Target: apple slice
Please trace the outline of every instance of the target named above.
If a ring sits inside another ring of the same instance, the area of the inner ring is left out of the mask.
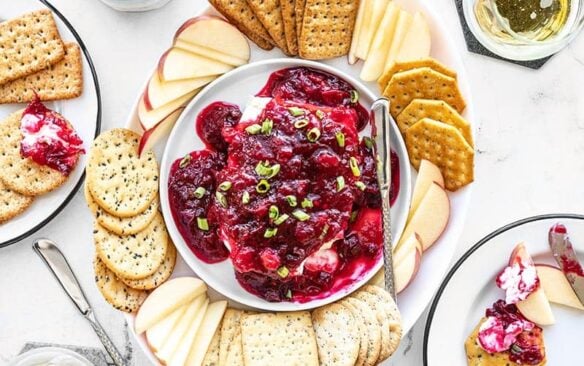
[[[168,338],[172,330],[185,312],[189,305],[184,305],[173,311],[170,315],[169,315],[154,325],[150,328],[146,330],[146,339],[148,344],[150,348],[154,353],[159,352],[162,347],[164,343]]]
[[[580,310],[584,310],[584,306],[579,300],[577,296],[561,269],[557,267],[544,264],[536,264],[535,266],[540,282],[541,287],[542,287],[547,298],[550,302],[574,308]]]
[[[199,279],[192,277],[177,277],[164,283],[152,292],[146,299],[137,313],[134,326],[137,334],[142,333],[180,307],[190,302],[195,298],[206,292],[207,288],[204,282]]]
[[[184,366],[186,360],[188,356],[194,340],[200,328],[202,322],[206,314],[209,303],[209,299],[205,299],[204,303],[202,305],[199,309],[196,316],[192,321],[183,337],[181,339],[179,344],[177,348],[171,357],[167,365],[172,366]]]
[[[163,364],[168,365],[170,362],[171,358],[175,353],[184,337],[185,338],[190,326],[199,313],[202,307],[207,299],[207,295],[200,295],[189,304],[186,311],[173,328],[168,338],[159,351],[155,353],[157,357]]]
[[[227,301],[219,301],[210,304],[206,311],[205,316],[194,341],[185,365],[188,366],[201,366],[211,341],[221,322],[227,306]]]
[[[413,19],[412,15],[406,11],[402,10],[400,13],[397,25],[394,34],[390,49],[386,58],[386,63],[383,72],[384,73],[389,70],[389,69],[394,62],[397,55],[403,43],[404,38],[408,32]]]
[[[153,127],[145,131],[142,135],[139,145],[139,155],[141,155],[143,151],[151,150],[156,143],[169,134],[172,128],[184,110],[184,107],[180,107],[165,118]]]
[[[393,258],[394,266],[403,260],[402,254],[414,248],[419,247],[423,252],[423,247],[419,236],[416,232],[407,237],[403,236],[397,245],[393,249],[394,256]],[[405,248],[405,250],[401,249]]]
[[[406,238],[410,237],[413,233],[417,233],[425,251],[435,243],[446,227],[450,216],[450,202],[446,192],[439,184],[432,182],[414,214],[404,230],[402,237]]]
[[[439,168],[428,160],[421,160],[421,162],[414,188],[408,217],[408,221],[410,220],[416,211],[422,199],[425,195],[433,182],[434,182],[444,189],[444,182],[443,177]]]
[[[410,61],[429,57],[431,48],[431,35],[430,30],[425,18],[421,12],[415,12],[411,25],[407,33],[404,38],[395,58],[398,62]]]
[[[508,262],[509,266],[513,266],[515,264],[522,264],[526,266],[530,265],[534,265],[533,259],[529,254],[523,242],[517,244],[513,250],[509,258]]]
[[[239,66],[247,63],[250,58],[250,49],[249,44],[245,37],[236,27],[222,19],[214,16],[204,15],[187,20],[177,31],[174,37],[175,46],[180,47],[192,47],[186,49],[190,51],[222,62],[234,66]]]
[[[146,107],[144,95],[141,99],[138,108],[138,117],[141,125],[144,130],[148,130],[152,128],[162,121],[165,118],[178,109],[185,106],[199,91],[195,90],[158,108],[149,111]]]
[[[159,61],[158,68],[159,78],[164,81],[170,81],[197,78],[220,75],[232,70],[233,66],[216,61],[203,56],[197,55],[179,48],[173,47],[163,54]]]
[[[527,319],[542,326],[555,324],[555,319],[551,309],[551,307],[542,287],[541,285],[540,287],[529,295],[525,300],[519,301],[516,305],[523,316]]]
[[[364,18],[362,28],[360,32],[360,38],[357,44],[357,48],[354,55],[359,59],[366,60],[373,41],[373,38],[378,28],[389,0],[370,0],[370,4],[366,8],[366,13],[364,14]]]
[[[399,7],[392,2],[390,2],[385,10],[383,17],[373,39],[372,44],[360,74],[360,78],[365,81],[374,81],[380,77],[385,65],[386,58],[392,43],[392,41],[400,11]]]
[[[396,293],[400,293],[409,285],[416,275],[420,266],[422,254],[422,251],[419,246],[416,245],[412,246],[404,246],[398,250],[396,256],[399,256],[403,259],[396,265],[394,274],[395,278],[395,287]],[[403,250],[403,254],[399,253]]]
[[[154,73],[149,82],[144,94],[144,99],[146,110],[152,110],[158,108],[172,101],[201,88],[215,79],[215,76],[209,76],[207,77],[164,82],[160,80],[158,73]]]
[[[359,6],[356,20],[352,37],[352,40],[348,57],[348,63],[352,65],[356,63],[358,59],[355,54],[357,47],[360,34],[363,25],[365,14],[368,10],[365,8],[369,6],[369,0],[361,0]]]

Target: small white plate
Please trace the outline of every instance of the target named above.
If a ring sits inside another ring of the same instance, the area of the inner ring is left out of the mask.
[[[572,242],[581,260],[584,260],[584,215],[551,214],[528,218],[503,227],[485,237],[469,250],[454,266],[447,276],[439,290],[430,310],[424,340],[424,366],[466,365],[464,342],[483,316],[485,312],[495,301],[504,297],[504,292],[495,285],[495,277],[507,265],[509,257],[516,244],[524,242],[535,263],[544,263],[556,265],[548,245],[548,231],[553,224],[560,222],[566,225]],[[558,305],[552,304],[552,308],[556,321],[555,325],[543,327],[548,365],[581,365],[584,358],[582,354],[582,339],[584,339],[584,312]]]
[[[82,40],[73,27],[61,13],[46,1],[28,0],[11,1],[10,6],[3,6],[0,15],[3,20],[10,19],[31,11],[38,10],[48,7],[52,11],[61,36],[66,41],[76,42],[82,50],[83,70],[83,92],[81,96],[73,99],[53,102],[46,102],[47,107],[57,111],[70,121],[83,141],[83,146],[86,151],[86,155],[81,155],[76,167],[71,173],[65,184],[50,193],[37,197],[31,206],[20,215],[0,225],[0,248],[17,242],[34,233],[53,219],[67,204],[74,196],[83,181],[87,154],[93,140],[99,134],[101,118],[101,107],[99,87],[96,73],[89,54]],[[9,114],[26,106],[25,104],[2,104],[0,108],[0,120],[6,118]]]

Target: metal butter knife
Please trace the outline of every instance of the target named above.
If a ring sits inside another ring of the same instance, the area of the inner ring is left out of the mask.
[[[126,364],[123,357],[97,320],[90,305],[87,300],[72,270],[63,254],[53,242],[47,239],[38,239],[33,244],[33,249],[43,260],[67,294],[81,313],[89,322],[116,366],[125,366]]]
[[[397,300],[395,291],[394,280],[392,237],[391,228],[390,195],[391,181],[391,145],[390,138],[391,124],[393,121],[389,111],[390,104],[388,99],[384,98],[379,98],[371,105],[372,131],[372,138],[374,142],[374,150],[378,159],[378,183],[380,190],[382,206],[382,216],[384,255],[384,274],[385,288],[391,295],[394,300]]]
[[[552,226],[549,232],[549,242],[553,255],[577,296],[581,303],[584,305],[584,269],[578,259],[568,236],[566,227],[562,224],[559,223]]]

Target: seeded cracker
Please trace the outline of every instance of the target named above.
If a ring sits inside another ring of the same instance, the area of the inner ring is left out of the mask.
[[[401,316],[396,303],[388,292],[380,287],[371,285],[366,285],[361,289],[377,297],[378,304],[380,304],[385,314],[385,318],[388,319],[390,329],[389,355],[386,357],[390,357],[397,349],[401,340],[402,335]]]
[[[49,10],[40,10],[25,14],[17,18],[0,23],[0,84],[35,73],[56,63],[64,57],[65,49],[52,15]]]
[[[34,200],[33,197],[23,195],[16,192],[12,190],[5,186],[0,179],[0,224],[1,224],[20,214],[30,206]]]
[[[282,16],[284,24],[284,27],[288,49],[291,55],[298,55],[298,48],[296,27],[296,23],[295,6],[296,0],[280,0],[282,12]]]
[[[367,360],[367,356],[369,348],[369,340],[368,331],[366,323],[366,319],[361,315],[360,310],[356,307],[349,301],[350,297],[349,297],[338,302],[340,304],[349,310],[355,319],[356,323],[357,330],[359,337],[359,349],[358,356],[355,362],[354,366],[363,366]]]
[[[94,241],[97,253],[101,260],[117,275],[129,279],[143,279],[153,274],[164,261],[169,243],[168,234],[161,214],[158,212],[153,221],[141,232],[135,235],[125,236],[120,236],[112,233],[95,222],[94,237]]]
[[[405,134],[405,142],[412,165],[418,170],[422,159],[427,160],[438,166],[444,178],[446,188],[451,191],[455,191],[460,188],[470,183],[474,180],[474,150],[466,141],[459,130],[447,124],[435,121],[428,118],[424,118],[408,129]]]
[[[244,360],[246,365],[263,366],[285,365],[290,366],[319,366],[318,354],[315,336],[311,321],[310,313],[305,311],[297,312],[266,313],[251,315],[242,315],[241,326]]]
[[[358,322],[349,309],[338,302],[315,309],[312,313],[312,322],[316,336],[320,366],[354,366],[359,354],[360,340]]]
[[[445,101],[460,113],[464,110],[466,104],[458,88],[456,79],[446,76],[427,67],[423,67],[397,73],[392,77],[383,93],[390,101],[390,109],[392,116],[397,117],[410,102],[415,99],[435,99]]]
[[[0,178],[8,188],[23,195],[34,196],[44,194],[57,188],[65,182],[67,177],[58,171],[44,165],[40,165],[28,158],[23,158],[20,153],[20,143],[22,139],[22,134],[20,130],[20,121],[24,110],[19,110],[8,116],[6,120],[0,122],[0,166],[3,169]]]
[[[436,60],[432,58],[418,60],[408,61],[393,63],[393,65],[379,78],[378,82],[381,91],[383,91],[394,74],[404,71],[425,67],[429,67],[435,71],[445,75],[457,79],[457,73],[442,64]]]
[[[158,181],[159,175],[158,166],[154,154],[151,150],[144,152],[141,157],[137,154],[140,137],[137,133],[126,129],[118,128],[103,133],[94,140],[89,156],[86,170],[89,187],[91,194],[99,206],[111,214],[118,217],[132,217],[145,211],[156,197],[158,192]]]
[[[359,0],[335,0],[328,2],[317,0],[306,0],[303,17],[302,28],[299,40],[299,54],[302,58],[315,60],[324,59],[345,55],[349,52],[355,20],[359,4]]]
[[[225,365],[234,366],[245,366],[243,358],[242,340],[241,327],[237,327],[236,332],[229,348],[225,361]]]
[[[352,296],[366,303],[371,308],[374,310],[377,321],[380,326],[381,338],[381,347],[377,363],[379,363],[387,358],[394,351],[390,349],[390,320],[386,316],[383,305],[377,302],[379,301],[376,296],[366,291],[361,290],[354,293]]]
[[[176,261],[177,253],[175,246],[169,241],[165,257],[163,262],[156,270],[153,274],[145,278],[136,280],[119,277],[119,279],[131,288],[142,290],[150,290],[159,286],[167,280],[171,275],[174,269]]]
[[[245,0],[209,0],[212,6],[226,18],[259,47],[265,50],[272,50],[274,42],[268,32],[257,18]]]
[[[147,296],[147,292],[130,288],[120,281],[110,269],[96,256],[94,263],[95,281],[98,288],[105,300],[115,308],[122,311],[130,313],[137,311]]]
[[[0,103],[21,103],[33,101],[36,93],[41,101],[49,101],[75,98],[81,95],[83,87],[82,61],[80,47],[74,43],[66,43],[66,53],[64,58],[55,64],[45,69],[33,74],[0,85]]]
[[[219,351],[220,331],[218,328],[214,335],[208,348],[202,363],[202,366],[219,366]]]
[[[247,2],[259,20],[266,29],[275,43],[285,54],[290,55],[290,51],[288,49],[282,16],[282,13],[280,4],[280,0],[247,0]]]
[[[367,332],[368,345],[366,358],[363,362],[363,365],[368,366],[375,366],[377,363],[382,345],[381,331],[381,327],[376,317],[376,311],[365,302],[352,296],[350,296],[343,299],[342,303],[348,303],[354,306],[359,312],[363,320],[363,323]]]
[[[219,349],[219,364],[224,365],[228,356],[230,347],[231,346],[236,335],[240,330],[240,320],[243,313],[241,310],[234,309],[228,308],[225,312],[221,325],[220,335],[221,334]]]

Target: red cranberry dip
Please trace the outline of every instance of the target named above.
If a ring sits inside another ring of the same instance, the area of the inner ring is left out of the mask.
[[[47,166],[62,173],[63,175],[68,176],[74,168],[78,160],[79,155],[84,153],[83,142],[68,121],[57,113],[49,109],[39,101],[38,97],[29,104],[22,114],[20,129],[23,136],[21,143],[21,156],[24,158],[29,158],[38,164]]]
[[[206,150],[192,152],[172,164],[168,186],[169,201],[173,217],[185,241],[196,256],[205,263],[217,263],[230,257],[238,282],[248,291],[270,302],[292,301],[304,302],[327,297],[357,281],[374,267],[382,257],[382,242],[379,192],[376,175],[376,161],[369,138],[359,139],[359,132],[369,124],[369,113],[359,102],[359,94],[349,83],[334,75],[304,67],[281,69],[271,75],[267,83],[247,105],[243,112],[235,105],[224,102],[214,102],[203,109],[196,118],[196,131],[207,146]],[[399,192],[399,167],[397,155],[392,153],[392,204]]]

